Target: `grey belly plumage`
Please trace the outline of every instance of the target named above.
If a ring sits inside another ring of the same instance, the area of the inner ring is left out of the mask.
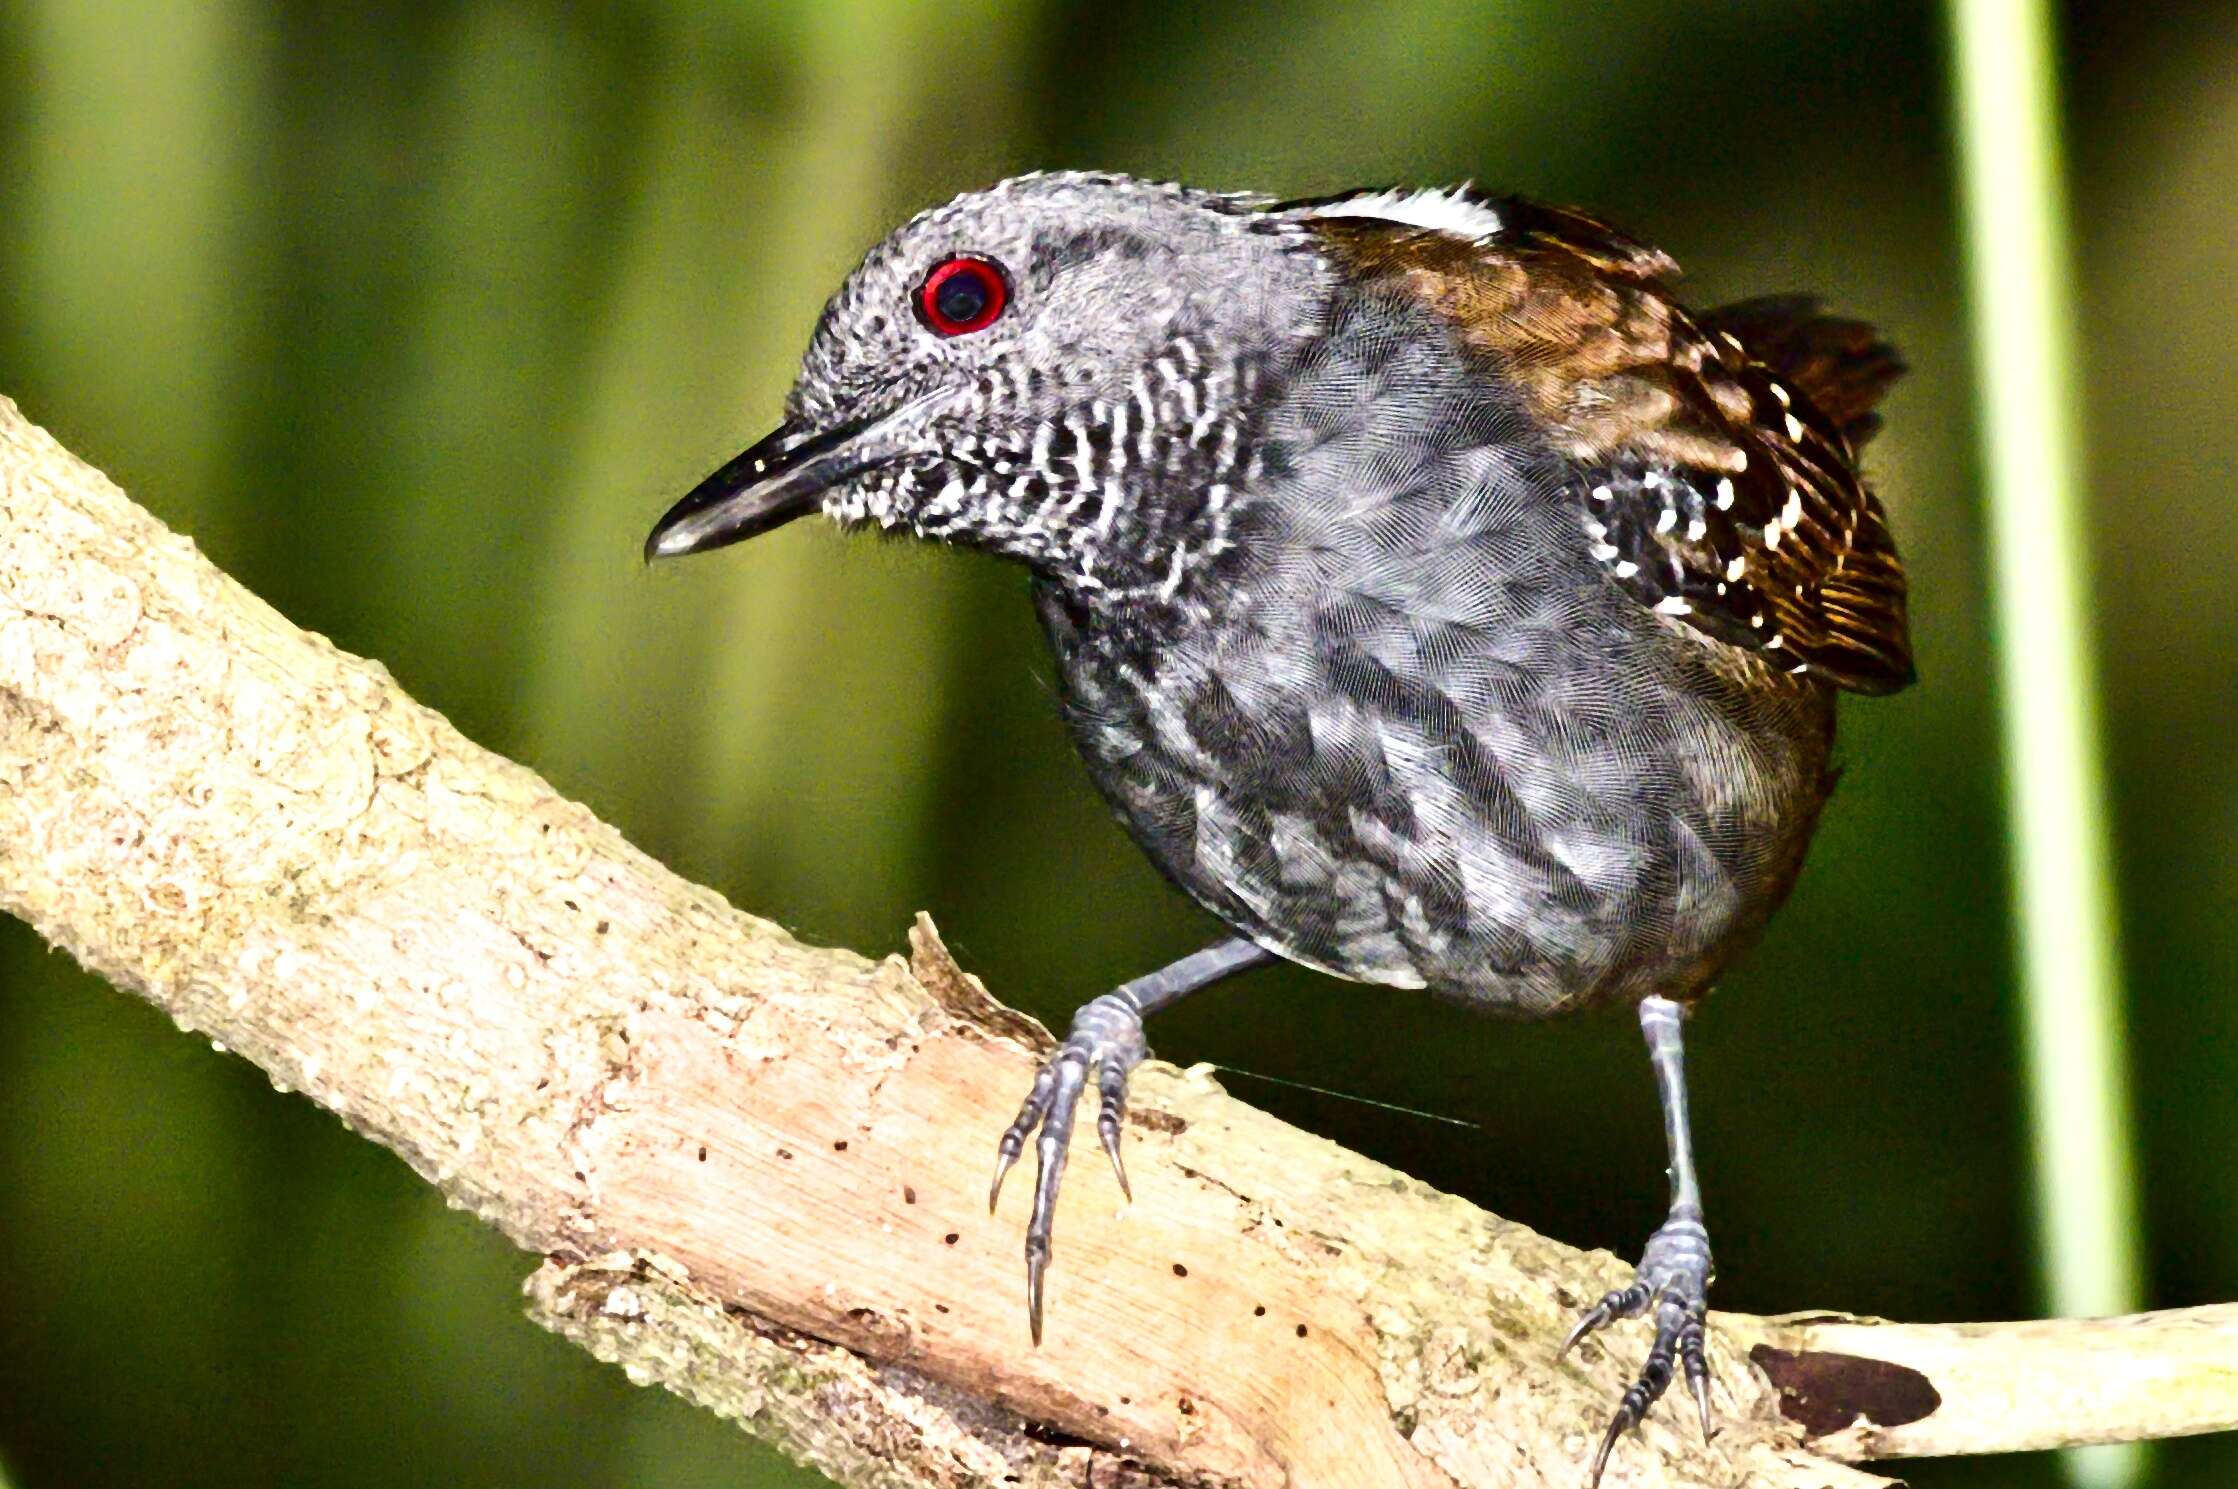
[[[1833,701],[1827,688],[1681,630],[1622,593],[1588,554],[1563,467],[1484,381],[1456,375],[1455,353],[1435,338],[1388,336],[1369,323],[1332,333],[1312,364],[1293,370],[1259,434],[1257,476],[1237,498],[1231,551],[1183,596],[1184,621],[1139,628],[1072,605],[1046,584],[1036,587],[1074,737],[1105,797],[1162,871],[1238,931],[1292,959],[1353,979],[1427,988],[1493,1009],[1532,1014],[1604,999],[1696,993],[1785,896],[1826,790]]]

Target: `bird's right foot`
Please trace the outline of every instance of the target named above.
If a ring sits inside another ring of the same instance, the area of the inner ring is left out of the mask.
[[[993,1211],[1005,1179],[1030,1136],[1034,1137],[1038,1166],[1033,1205],[1025,1240],[1029,1326],[1037,1346],[1042,1336],[1044,1277],[1051,1254],[1054,1209],[1067,1159],[1077,1104],[1092,1070],[1099,1090],[1098,1132],[1122,1192],[1132,1198],[1119,1150],[1129,1074],[1148,1054],[1141,1013],[1132,997],[1123,989],[1093,999],[1076,1012],[1067,1039],[1043,1064],[1016,1119],[1002,1135],[989,1202]]]
[[[1656,1332],[1641,1370],[1623,1394],[1595,1455],[1587,1486],[1597,1486],[1618,1438],[1640,1422],[1666,1391],[1677,1368],[1683,1368],[1697,1404],[1704,1440],[1713,1435],[1706,1356],[1706,1299],[1714,1268],[1707,1232],[1698,1212],[1674,1212],[1649,1240],[1630,1286],[1609,1292],[1579,1319],[1556,1358],[1609,1322],[1653,1310]]]

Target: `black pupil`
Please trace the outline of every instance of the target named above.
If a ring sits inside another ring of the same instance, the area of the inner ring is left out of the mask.
[[[972,322],[983,313],[989,301],[989,288],[985,279],[985,271],[973,266],[965,266],[948,275],[934,291],[935,308],[943,321],[960,324]]]

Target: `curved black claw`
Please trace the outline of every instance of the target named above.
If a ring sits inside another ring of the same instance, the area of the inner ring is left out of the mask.
[[[1006,1175],[1022,1153],[1028,1135],[1035,1135],[1038,1166],[1034,1200],[1025,1241],[1029,1326],[1036,1345],[1042,1338],[1044,1277],[1051,1254],[1054,1209],[1068,1155],[1077,1104],[1092,1069],[1099,1089],[1098,1133],[1122,1192],[1131,1200],[1131,1191],[1119,1152],[1128,1076],[1148,1054],[1141,1016],[1133,1000],[1118,992],[1091,999],[1076,1012],[1068,1038],[1042,1066],[1018,1115],[999,1140],[997,1164],[990,1192],[990,1212],[995,1208]]]
[[[1588,1489],[1598,1485],[1613,1448],[1623,1433],[1637,1426],[1668,1389],[1676,1369],[1683,1369],[1697,1405],[1704,1441],[1713,1435],[1706,1356],[1706,1296],[1714,1270],[1706,1229],[1694,1215],[1674,1214],[1650,1239],[1631,1285],[1608,1293],[1579,1319],[1557,1354],[1559,1359],[1581,1340],[1615,1319],[1637,1315],[1654,1308],[1655,1334],[1645,1362],[1624,1393],[1597,1450],[1588,1481]]]

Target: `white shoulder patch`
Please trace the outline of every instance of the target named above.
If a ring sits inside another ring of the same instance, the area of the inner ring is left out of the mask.
[[[1363,194],[1302,209],[1303,217],[1365,217],[1400,223],[1476,242],[1501,233],[1504,224],[1496,208],[1468,195],[1469,185],[1442,189],[1390,190]]]

